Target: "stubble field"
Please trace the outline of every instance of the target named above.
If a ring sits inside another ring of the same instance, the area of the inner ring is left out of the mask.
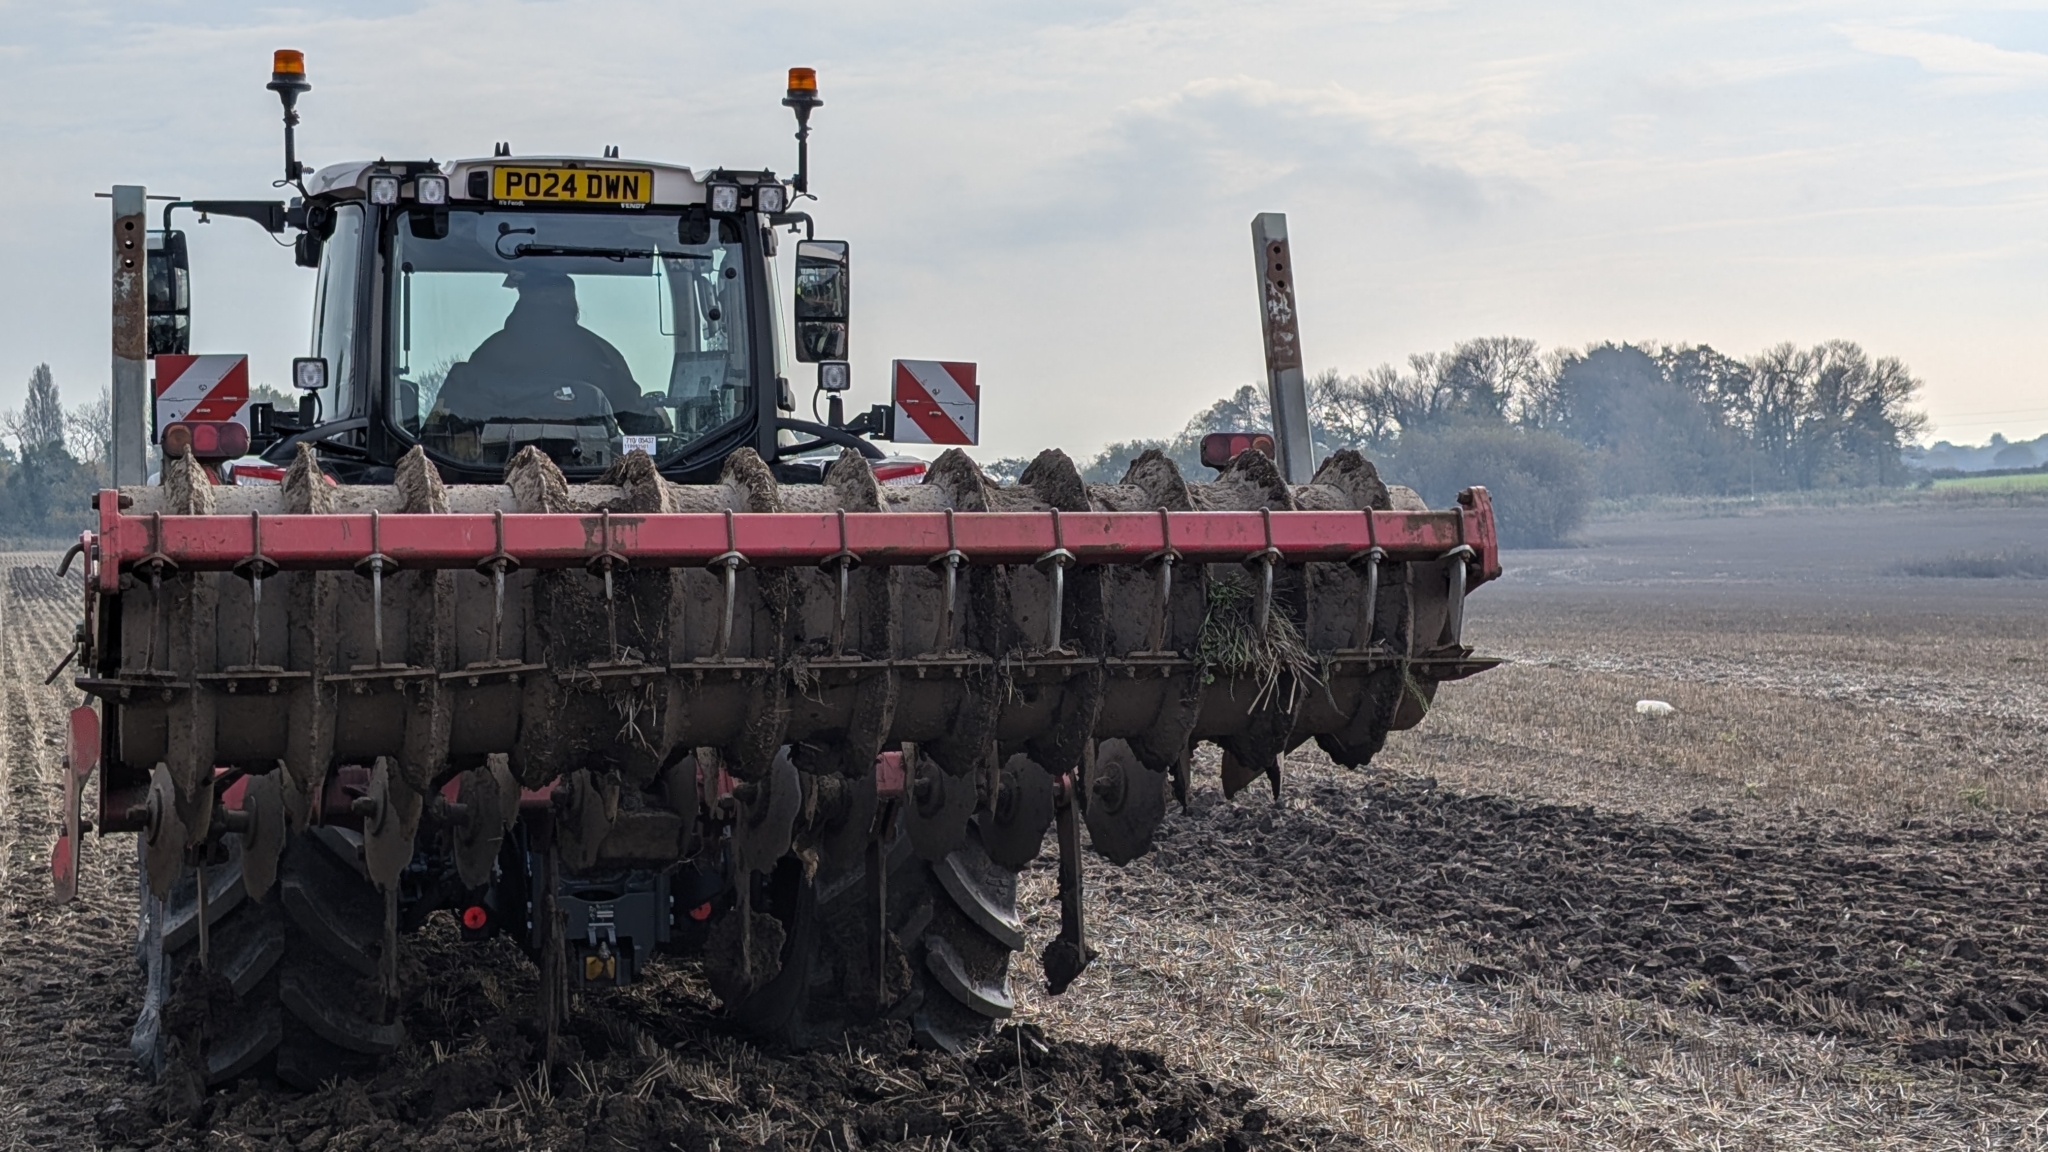
[[[1584,547],[1509,555],[1512,576],[1473,595],[1467,639],[1514,663],[1443,691],[1433,714],[1361,773],[1298,754],[1278,802],[1257,790],[1223,801],[1208,761],[1188,815],[1171,814],[1154,853],[1123,871],[1090,860],[1091,933],[1103,956],[1066,997],[1047,998],[1028,958],[1015,975],[1020,1024],[966,1059],[915,1051],[884,1029],[823,1053],[765,1053],[727,1033],[697,972],[675,963],[638,988],[583,999],[574,1029],[582,1057],[551,1074],[533,1067],[520,1021],[534,990],[528,966],[507,947],[467,951],[444,926],[409,946],[410,1046],[389,1076],[300,1096],[247,1084],[190,1120],[167,1123],[128,1065],[124,1041],[134,1004],[132,848],[125,839],[89,843],[82,900],[60,909],[46,895],[61,716],[74,694],[39,683],[66,643],[76,605],[43,556],[7,556],[0,691],[0,1146],[347,1147],[1250,1147],[1577,1148],[2034,1147],[2048,1140],[2048,941],[2040,911],[2048,877],[2048,580],[1903,577],[1904,566],[2004,547],[2048,547],[2043,508],[1811,509],[1756,516],[1608,521],[1589,528]],[[1024,878],[1034,951],[1057,927],[1048,862]],[[1669,716],[1638,715],[1643,697],[1672,703]]]

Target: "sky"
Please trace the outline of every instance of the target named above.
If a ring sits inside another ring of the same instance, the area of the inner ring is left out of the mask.
[[[265,198],[281,166],[279,107],[265,84],[274,47],[303,49],[314,89],[302,102],[301,155],[316,165],[356,158],[486,156],[498,140],[522,154],[599,152],[709,166],[794,168],[793,124],[779,102],[788,65],[815,66],[825,104],[813,119],[812,168],[819,233],[853,244],[855,408],[883,401],[892,357],[978,362],[983,456],[1028,455],[1049,445],[1086,457],[1108,441],[1174,434],[1198,408],[1263,374],[1249,225],[1259,211],[1288,213],[1306,363],[1353,373],[1480,335],[1525,335],[1549,347],[1622,340],[1706,343],[1733,354],[1841,338],[1904,360],[1922,380],[1934,440],[2048,433],[2048,3],[1464,3],[1415,0],[984,4],[919,0],[831,5],[630,0],[354,0],[348,4],[0,2],[0,408],[20,404],[31,368],[47,361],[71,402],[93,395],[108,379],[108,204],[92,194],[120,182],[186,197]],[[307,342],[312,278],[252,223],[192,225],[195,351],[249,352],[255,378],[281,382]]]

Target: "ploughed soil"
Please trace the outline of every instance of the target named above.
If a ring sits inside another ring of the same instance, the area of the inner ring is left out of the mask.
[[[1053,1040],[1031,1024],[1007,1027],[976,1052],[958,1056],[917,1048],[906,1029],[878,1028],[830,1050],[767,1053],[727,1033],[700,985],[673,968],[631,991],[586,999],[565,1037],[566,1059],[546,1070],[536,1063],[537,1035],[524,1019],[534,984],[528,964],[508,947],[464,959],[450,953],[452,931],[414,951],[416,959],[452,965],[431,981],[406,1018],[413,1050],[378,1077],[302,1094],[254,1082],[212,1096],[198,1115],[166,1124],[155,1092],[132,1089],[93,1117],[93,1133],[104,1143],[161,1147],[675,1149],[941,1147],[1004,1149],[1095,1147],[1241,1149],[1356,1146],[1356,1142],[1269,1114],[1250,1089],[1216,1082],[1172,1068],[1150,1052]]]
[[[1776,824],[1703,808],[1677,823],[1490,795],[1457,795],[1429,779],[1368,772],[1353,776],[1317,773],[1281,807],[1251,793],[1168,823],[1145,866],[1285,904],[1328,922],[1370,918],[1392,929],[1447,934],[1484,958],[1451,975],[1471,983],[1508,984],[1530,978],[1688,1006],[1873,1046],[1903,1061],[1940,1063],[2027,1085],[2048,1077],[2048,939],[2041,920],[2048,865],[2040,817],[1911,820],[1882,832],[1823,816]]]

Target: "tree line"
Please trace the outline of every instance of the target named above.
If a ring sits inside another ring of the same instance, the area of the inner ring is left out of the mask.
[[[1897,485],[1913,479],[1900,454],[1928,424],[1912,404],[1922,383],[1895,357],[1873,357],[1854,343],[1837,340],[1806,348],[1785,343],[1741,359],[1702,345],[1612,344],[1545,351],[1529,338],[1486,337],[1409,358],[1404,369],[1385,364],[1357,376],[1326,370],[1307,382],[1316,458],[1347,447],[1373,458],[1389,481],[1415,487],[1432,506],[1446,505],[1462,487],[1485,483],[1493,494],[1503,536],[1518,544],[1554,543],[1582,524],[1591,499],[1667,494],[1731,496],[1778,490]],[[1271,424],[1263,385],[1245,385],[1195,415],[1177,437],[1112,443],[1082,470],[1090,482],[1115,483],[1130,460],[1149,447],[1164,450],[1191,477],[1207,474],[1199,465],[1199,440],[1209,432],[1268,429]],[[1023,460],[1003,460],[989,467],[999,477],[1021,471]]]
[[[104,388],[96,399],[66,409],[49,365],[39,363],[30,375],[24,406],[0,412],[0,489],[7,497],[0,509],[0,537],[35,542],[74,535],[92,524],[91,497],[107,481],[107,449],[111,434],[110,401]]]

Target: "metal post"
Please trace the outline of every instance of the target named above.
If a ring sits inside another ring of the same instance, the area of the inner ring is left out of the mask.
[[[113,486],[142,485],[146,480],[148,426],[146,228],[146,192],[143,186],[115,186],[112,190],[112,344],[110,471]]]
[[[1313,473],[1314,461],[1297,324],[1294,284],[1284,213],[1260,213],[1251,224],[1259,281],[1265,356],[1279,470],[1289,483],[1307,484]]]

